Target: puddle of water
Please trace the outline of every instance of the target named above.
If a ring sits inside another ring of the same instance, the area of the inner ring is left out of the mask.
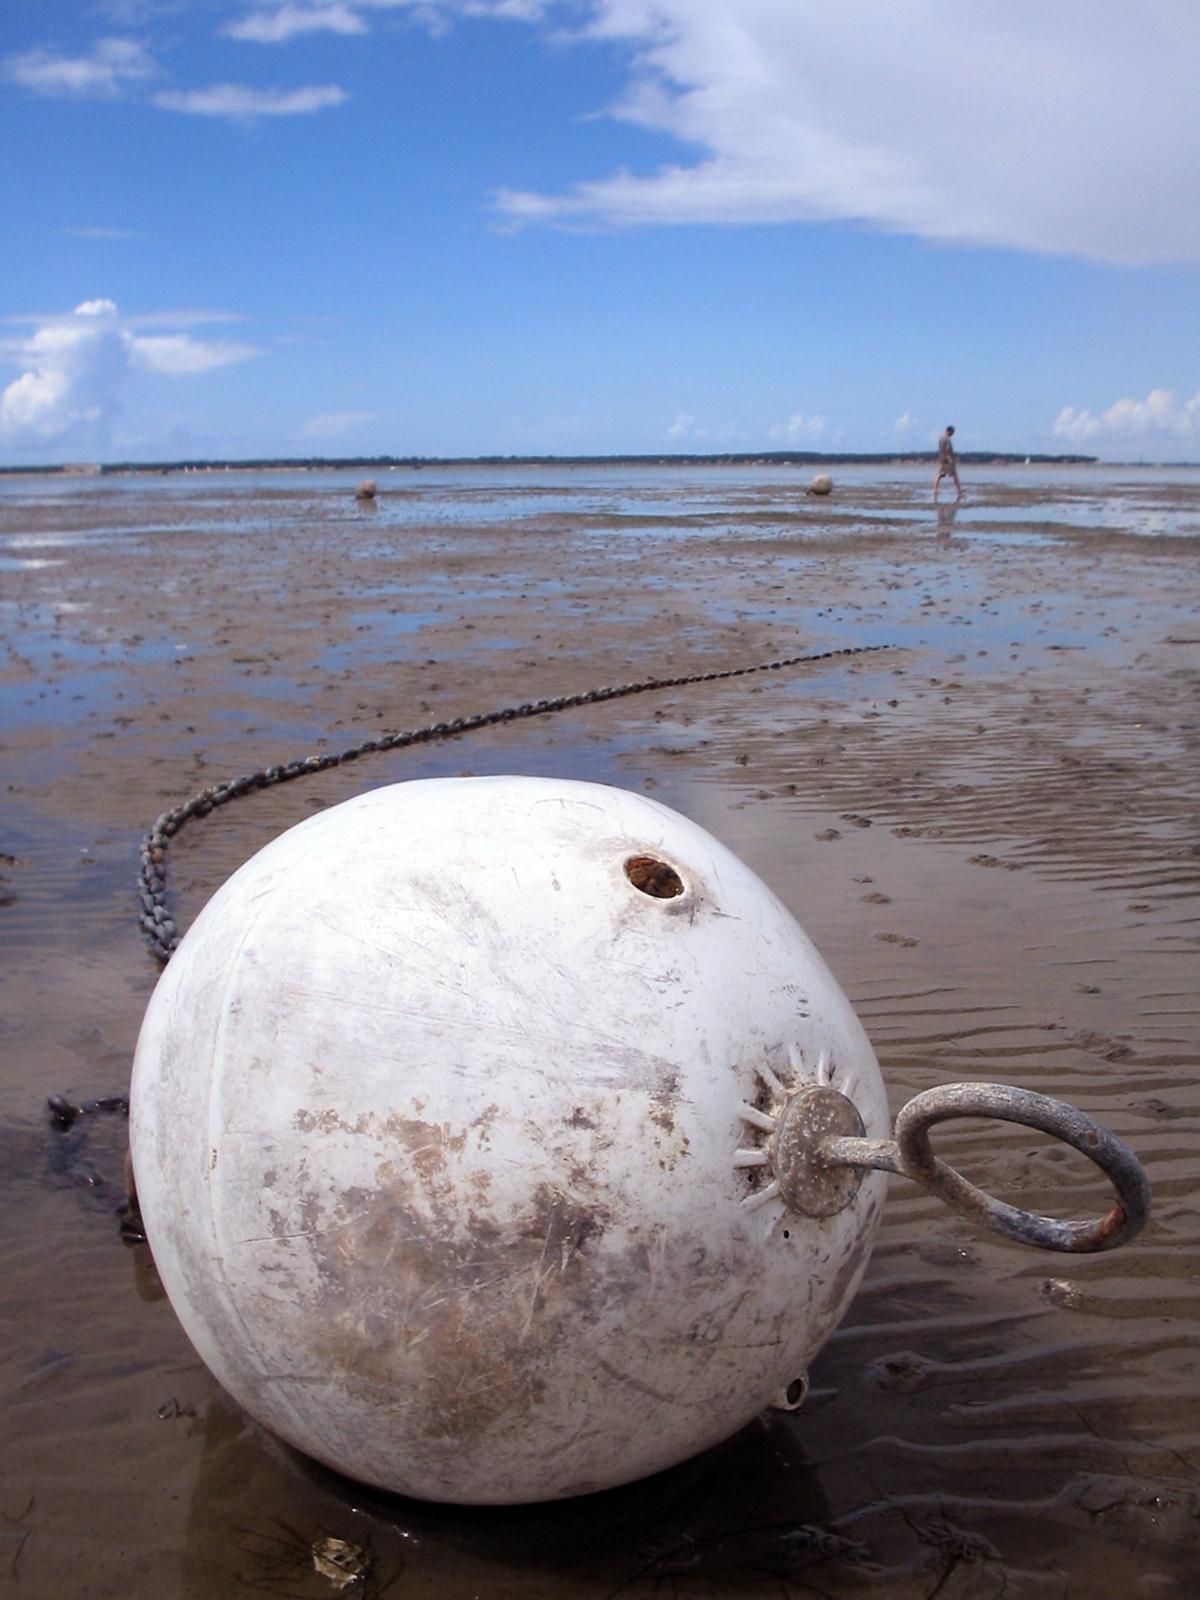
[[[0,570],[18,571],[23,570],[35,570],[64,565],[66,559],[10,556],[12,555],[0,555]]]

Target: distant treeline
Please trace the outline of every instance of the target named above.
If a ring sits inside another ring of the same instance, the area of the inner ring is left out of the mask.
[[[936,450],[883,453],[786,451],[697,454],[540,455],[489,455],[465,457],[389,456],[209,459],[156,462],[119,462],[91,465],[0,466],[0,474],[51,474],[77,476],[236,470],[313,470],[470,467],[735,466],[915,465],[936,462]],[[957,453],[959,462],[969,465],[1019,465],[1030,464],[1089,465],[1098,463],[1099,457],[1075,454],[1024,454],[977,451]]]

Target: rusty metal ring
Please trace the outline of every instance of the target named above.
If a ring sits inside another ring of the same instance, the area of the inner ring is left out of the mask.
[[[1130,1240],[1143,1227],[1150,1209],[1150,1186],[1142,1166],[1125,1144],[1087,1115],[1063,1101],[1008,1085],[959,1083],[940,1086],[917,1095],[900,1110],[895,1123],[897,1169],[922,1184],[954,1208],[1006,1237],[1040,1248],[1083,1253],[1112,1249]],[[995,1118],[1035,1128],[1072,1146],[1093,1161],[1111,1181],[1118,1199],[1105,1216],[1083,1222],[1045,1217],[1010,1205],[986,1194],[932,1152],[928,1130],[938,1122],[963,1117]]]

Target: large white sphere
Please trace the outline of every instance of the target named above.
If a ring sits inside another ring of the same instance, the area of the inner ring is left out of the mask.
[[[224,884],[187,933],[153,995],[137,1047],[132,1093],[132,1151],[147,1232],[172,1305],[209,1368],[254,1417],[309,1454],[365,1482],[424,1498],[473,1503],[519,1502],[578,1494],[648,1475],[732,1434],[798,1379],[845,1310],[865,1266],[886,1180],[873,1172],[836,1215],[800,1216],[766,1193],[772,1169],[737,1163],[761,1158],[771,1120],[795,1087],[825,1079],[854,1103],[873,1139],[889,1133],[883,1084],[869,1043],[841,990],[789,912],[750,870],[702,829],[650,799],[594,784],[510,777],[412,782],[374,791],[305,821],[271,843]]]

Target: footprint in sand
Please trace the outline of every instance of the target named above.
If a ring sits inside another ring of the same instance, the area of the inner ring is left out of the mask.
[[[1125,1060],[1135,1053],[1128,1043],[1089,1030],[1085,1030],[1071,1035],[1071,1043],[1088,1052],[1105,1060],[1113,1062]]]
[[[1130,1109],[1139,1115],[1153,1117],[1168,1121],[1177,1119],[1187,1114],[1183,1108],[1174,1105],[1160,1097],[1149,1097],[1147,1099],[1131,1102]]]
[[[917,1352],[902,1350],[878,1358],[867,1366],[862,1375],[862,1381],[865,1387],[906,1394],[924,1387],[940,1371],[940,1362]]]

